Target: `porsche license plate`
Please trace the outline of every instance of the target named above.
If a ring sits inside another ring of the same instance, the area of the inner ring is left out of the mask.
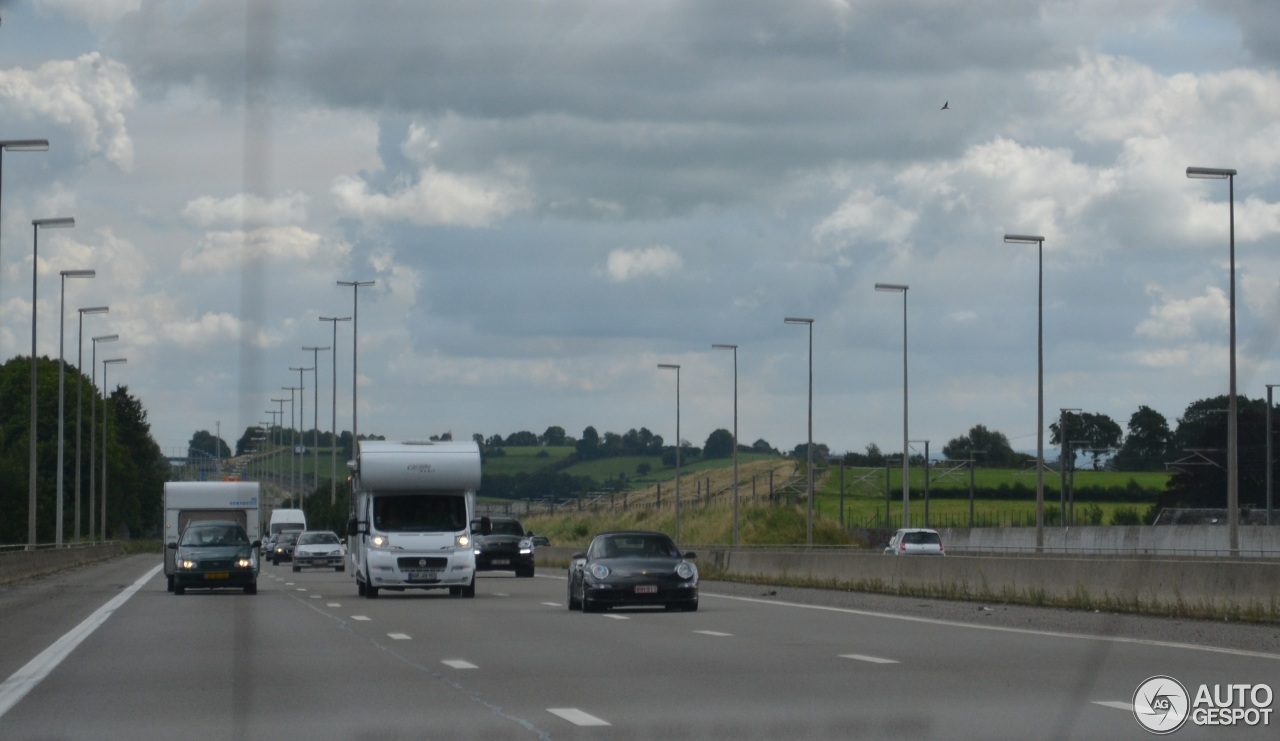
[[[509,559],[493,559],[492,564],[496,566],[505,566],[510,564]]]
[[[657,585],[637,585],[634,590],[636,594],[656,594],[658,590]]]
[[[205,580],[225,580],[229,579],[230,574],[227,572],[213,572],[205,575]]]

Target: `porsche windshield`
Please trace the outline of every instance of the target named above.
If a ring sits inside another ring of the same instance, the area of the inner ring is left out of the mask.
[[[467,528],[467,509],[464,494],[404,494],[377,496],[373,499],[373,523],[376,530],[383,532],[458,532]]]

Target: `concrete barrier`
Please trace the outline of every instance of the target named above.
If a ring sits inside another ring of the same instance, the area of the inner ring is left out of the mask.
[[[7,584],[29,578],[48,574],[81,565],[109,559],[123,554],[123,546],[117,542],[107,544],[41,549],[32,551],[22,550],[0,552],[0,584]]]

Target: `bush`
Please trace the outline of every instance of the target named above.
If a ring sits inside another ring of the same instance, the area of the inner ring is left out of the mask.
[[[1119,507],[1113,511],[1111,521],[1112,525],[1123,526],[1130,526],[1141,525],[1143,522],[1143,518],[1136,508],[1128,507]]]

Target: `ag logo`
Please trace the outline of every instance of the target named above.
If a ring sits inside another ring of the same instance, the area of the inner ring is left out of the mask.
[[[1137,722],[1145,729],[1155,734],[1169,734],[1179,729],[1186,721],[1189,715],[1189,696],[1187,690],[1178,680],[1168,676],[1156,675],[1142,682],[1135,691],[1132,702],[1133,710]]]

